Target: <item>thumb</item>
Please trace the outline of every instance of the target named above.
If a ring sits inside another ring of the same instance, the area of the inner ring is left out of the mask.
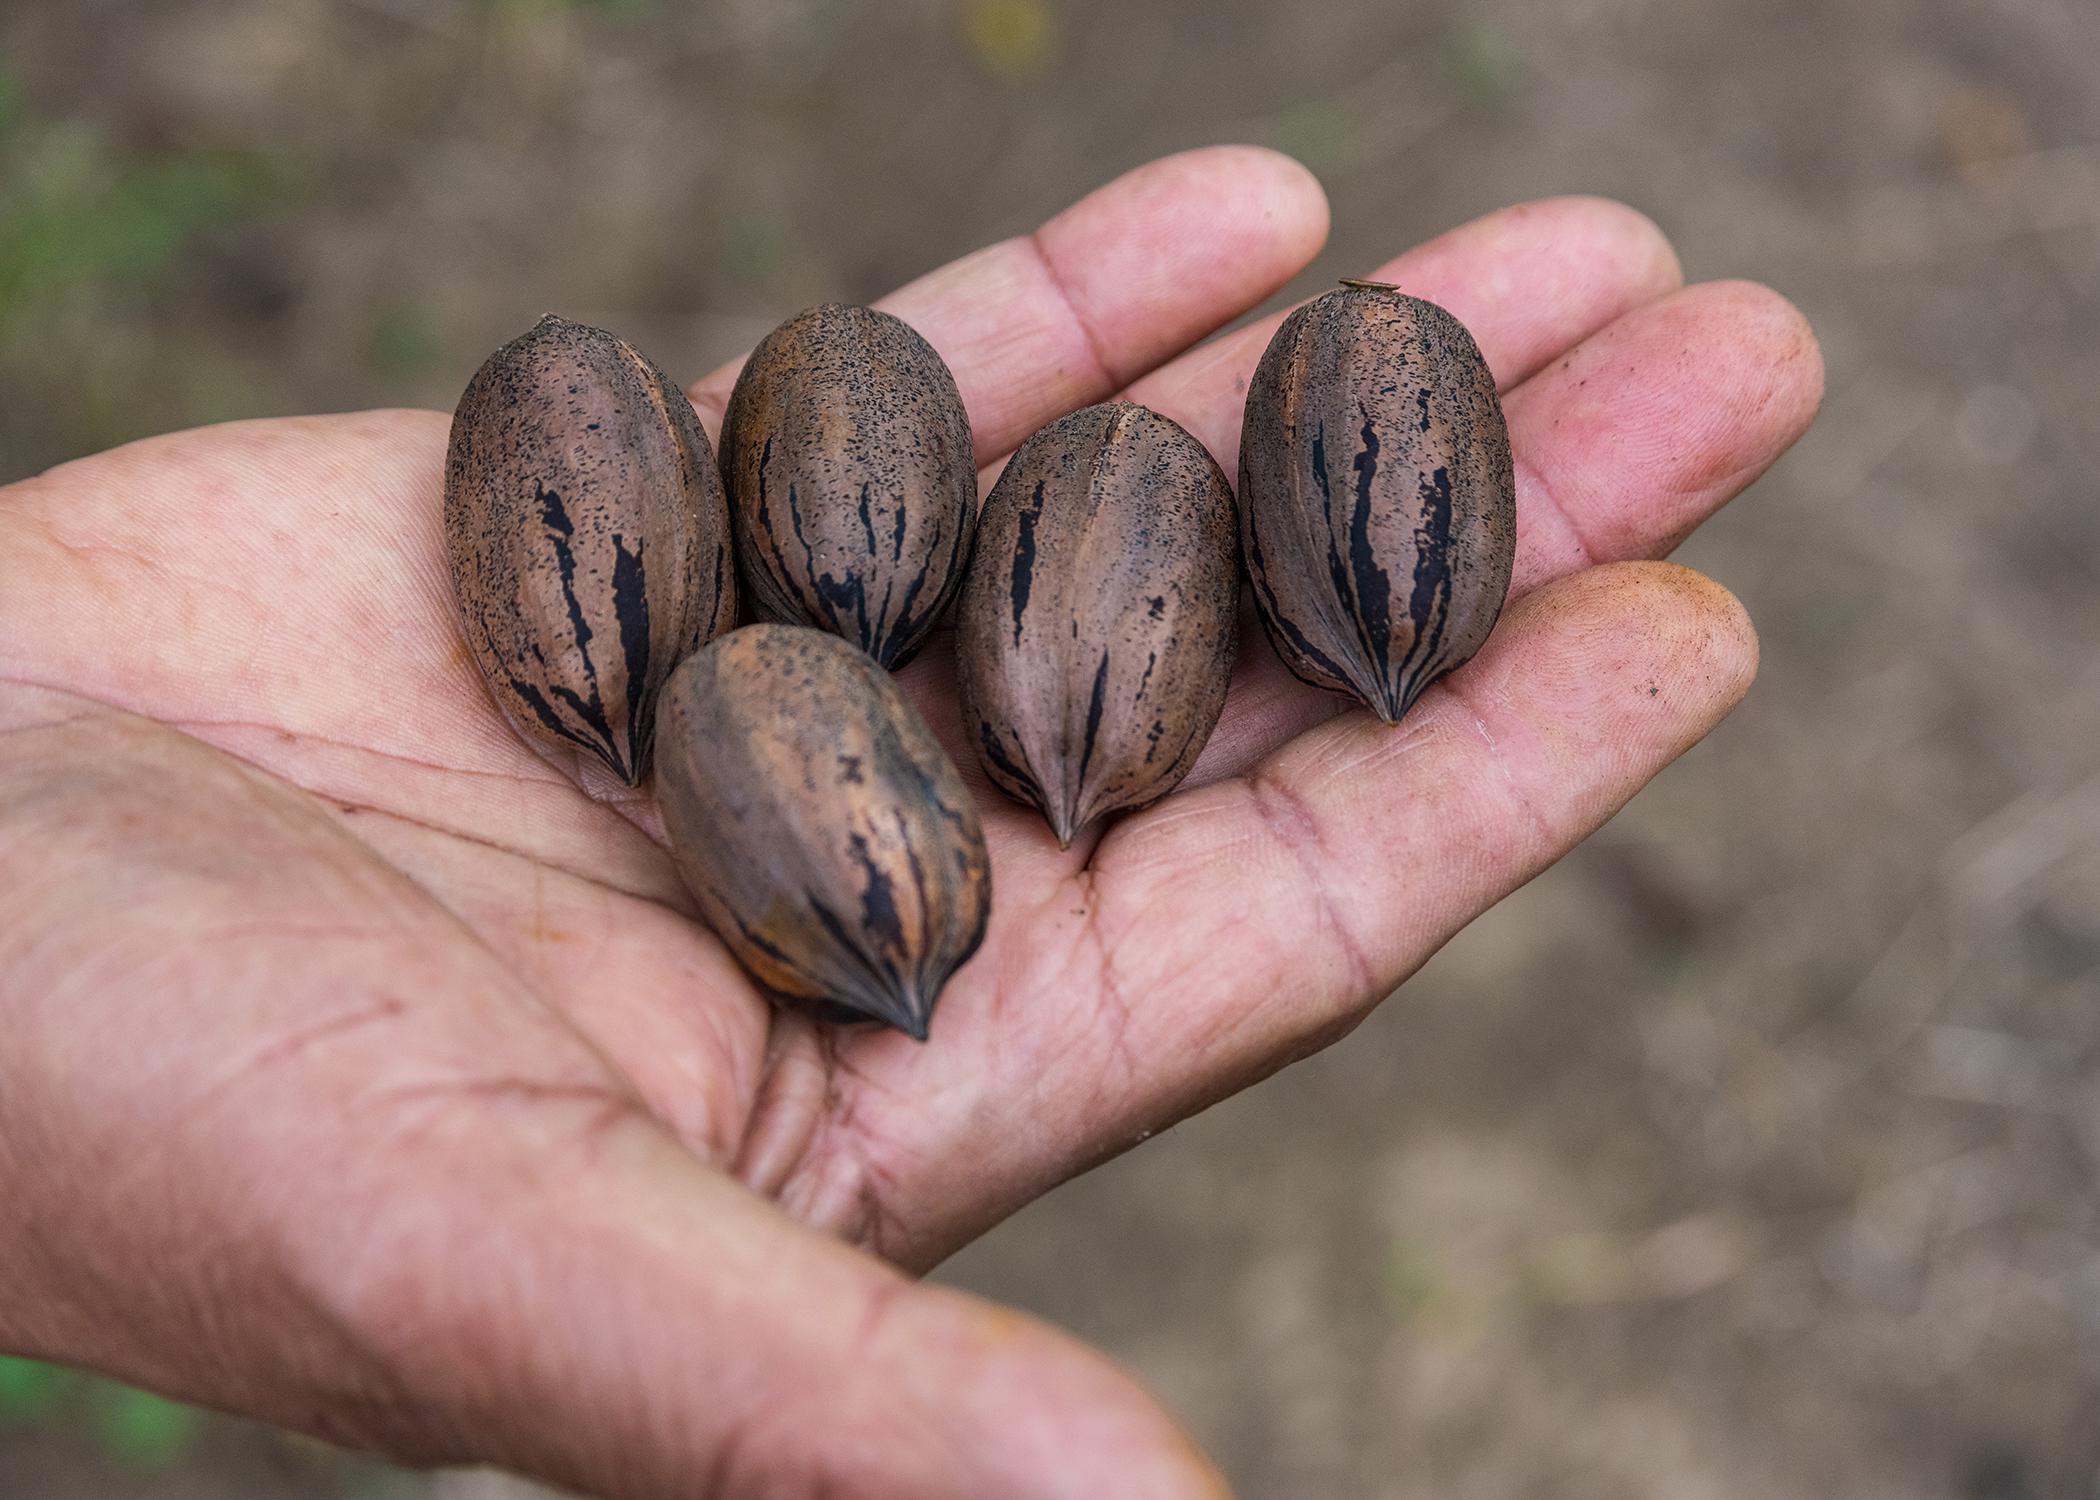
[[[1148,1394],[1100,1354],[1036,1321],[963,1294],[913,1284],[887,1265],[796,1223],[724,1175],[707,1168],[641,1118],[622,1115],[598,1130],[582,1171],[568,1171],[553,1190],[544,1158],[517,1175],[462,1162],[458,1182],[514,1183],[478,1205],[470,1266],[449,1232],[424,1255],[393,1258],[411,1292],[406,1385],[431,1402],[446,1456],[500,1463],[609,1500],[1099,1500],[1225,1500],[1225,1484]]]

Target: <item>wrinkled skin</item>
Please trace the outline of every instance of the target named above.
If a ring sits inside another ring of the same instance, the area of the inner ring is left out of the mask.
[[[448,600],[438,509],[447,419],[413,412],[251,424],[152,440],[0,492],[0,1343],[415,1460],[494,1460],[612,1498],[1215,1497],[1222,1485],[1149,1398],[1105,1360],[1029,1319],[908,1279],[1045,1188],[1344,1033],[1461,924],[1561,855],[1732,707],[1754,671],[1754,636],[1726,592],[1656,558],[1756,475],[1805,428],[1821,390],[1815,345],[1796,312],[1755,286],[1679,287],[1676,261],[1647,220],[1609,203],[1561,199],[1489,216],[1376,271],[1471,326],[1506,392],[1520,488],[1515,598],[1482,653],[1427,694],[1397,732],[1292,679],[1258,637],[1244,642],[1230,702],[1204,757],[1174,797],[1062,852],[1038,816],[976,783],[999,895],[985,948],[948,989],[932,1045],[889,1032],[824,1033],[768,1010],[693,916],[661,844],[652,801],[592,765],[542,760],[508,729],[474,676]],[[889,299],[951,363],[988,464],[1046,419],[1122,388],[1189,427],[1234,471],[1242,389],[1273,322],[1182,353],[1295,274],[1322,241],[1325,205],[1303,171],[1267,153],[1222,149],[1165,160],[1104,188],[1033,235],[977,253]],[[936,640],[906,682],[955,752],[949,652]],[[734,372],[693,393],[712,426]]]

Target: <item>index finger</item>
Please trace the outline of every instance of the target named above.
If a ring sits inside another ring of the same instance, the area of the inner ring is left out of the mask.
[[[1183,152],[1139,167],[1086,196],[1035,231],[976,251],[903,287],[876,304],[914,326],[948,362],[970,414],[979,464],[1001,457],[1037,427],[1075,408],[1105,398],[1265,300],[1307,264],[1324,241],[1329,220],[1324,194],[1308,170],[1287,156],[1257,147],[1222,146]],[[688,392],[710,430],[716,432],[742,359],[708,375]]]

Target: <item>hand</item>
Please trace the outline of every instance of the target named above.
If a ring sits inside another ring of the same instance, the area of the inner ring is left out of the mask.
[[[0,491],[0,1285],[0,1344],[417,1461],[494,1460],[609,1497],[1183,1500],[1223,1487],[1148,1397],[1099,1356],[1020,1316],[907,1279],[1046,1188],[1341,1035],[1471,917],[1557,859],[1730,709],[1754,671],[1755,638],[1734,600],[1698,575],[1653,562],[1797,438],[1820,397],[1816,346],[1791,307],[1755,286],[1679,288],[1678,264],[1651,223],[1611,203],[1560,199],[1488,216],[1374,272],[1449,307],[1473,329],[1505,389],[1519,468],[1516,595],[1486,649],[1391,730],[1288,677],[1257,632],[1246,642],[1226,715],[1190,782],[1167,802],[1063,853],[1037,817],[976,782],[996,872],[989,940],[944,994],[931,1045],[888,1032],[828,1033],[770,1011],[699,924],[658,839],[653,803],[582,765],[542,761],[497,717],[455,628],[439,529],[445,416],[407,412],[237,425],[136,444]],[[973,254],[888,299],[951,362],[989,464],[1043,421],[1121,389],[1184,423],[1234,472],[1242,390],[1274,320],[1189,348],[1275,291],[1318,250],[1326,208],[1304,171],[1268,153],[1224,148],[1168,159],[1121,178],[1027,237]],[[905,677],[968,773],[938,644]],[[712,425],[734,374],[723,370],[693,392]]]

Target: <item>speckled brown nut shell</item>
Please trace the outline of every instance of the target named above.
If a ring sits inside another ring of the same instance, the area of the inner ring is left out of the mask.
[[[972,435],[955,382],[937,353],[914,329],[894,317],[865,307],[829,304],[807,310],[776,329],[756,349],[737,380],[724,419],[720,456],[736,522],[737,551],[748,598],[761,619],[821,627],[854,642],[885,666],[901,665],[918,648],[959,589],[969,553],[977,497]]]
[[[1178,425],[1140,405],[1117,403],[1082,409],[1038,431],[1015,453],[985,503],[957,621],[958,674],[965,728],[988,775],[1003,791],[1042,810],[1062,845],[1104,814],[1146,806],[1169,793],[1194,764],[1221,712],[1233,662],[1239,589],[1233,501],[1227,480],[1203,445]]]
[[[1257,369],[1245,407],[1239,497],[1242,541],[1259,611],[1273,645],[1294,674],[1315,685],[1352,694],[1388,723],[1397,721],[1430,683],[1468,660],[1487,638],[1507,593],[1514,557],[1514,485],[1507,429],[1489,369],[1468,331],[1443,308],[1377,284],[1356,283],[1326,294],[1290,315],[1271,342]]]
[[[923,1041],[941,988],[981,942],[990,907],[990,866],[979,822],[956,767],[887,673],[865,654],[835,636],[802,627],[760,624],[733,631],[685,661],[665,690],[657,789],[678,867],[710,924],[763,989],[787,1002],[884,1021]]]
[[[727,507],[713,458],[690,403],[659,369],[625,342],[601,330],[550,317],[493,355],[469,382],[453,421],[443,508],[451,574],[466,642],[497,704],[524,735],[551,748],[586,750],[631,785],[639,781],[650,763],[658,692],[679,660],[734,621],[736,599]]]

